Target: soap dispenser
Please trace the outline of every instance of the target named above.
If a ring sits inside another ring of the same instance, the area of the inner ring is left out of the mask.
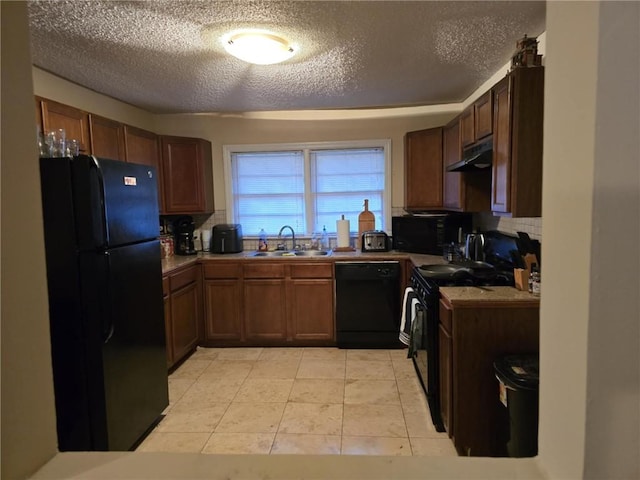
[[[266,251],[268,250],[268,246],[266,232],[262,228],[259,233],[259,237],[258,248],[259,251]]]
[[[323,226],[323,228],[321,238],[321,249],[324,250],[329,250],[329,239],[328,234],[326,230],[326,226]]]

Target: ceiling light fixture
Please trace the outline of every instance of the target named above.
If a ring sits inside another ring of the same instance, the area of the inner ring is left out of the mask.
[[[282,62],[292,57],[296,52],[296,48],[285,39],[269,32],[252,30],[246,31],[235,32],[223,37],[222,41],[227,52],[243,61],[254,64],[263,65],[268,65]]]

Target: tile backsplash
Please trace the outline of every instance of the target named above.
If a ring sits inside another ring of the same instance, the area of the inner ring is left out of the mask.
[[[514,234],[519,231],[528,233],[531,238],[542,241],[541,230],[542,220],[540,217],[528,218],[514,218],[495,216],[489,212],[473,214],[473,222],[474,228],[481,231],[496,230],[507,233]],[[202,230],[205,229],[211,230],[214,225],[219,224],[227,223],[226,210],[216,210],[212,215],[195,215],[193,216],[196,229]],[[245,250],[253,250],[257,249],[257,238],[245,238],[244,243]],[[401,208],[392,208],[392,215],[402,215],[407,213]],[[301,236],[300,243],[306,243],[309,239]],[[332,248],[335,246],[335,237],[330,238]],[[275,245],[275,239],[269,239],[270,243]]]
[[[541,229],[542,221],[542,217],[522,218],[514,218],[495,216],[489,213],[474,214],[473,222],[474,228],[482,231],[493,230],[498,230],[505,233],[515,234],[519,231],[527,233],[533,239],[542,241]]]

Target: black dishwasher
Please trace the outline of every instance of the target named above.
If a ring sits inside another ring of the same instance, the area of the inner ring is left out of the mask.
[[[373,262],[335,262],[336,280],[336,340],[338,348],[401,348],[405,346],[399,341],[401,306],[400,278],[401,274],[400,263],[396,261],[377,261]]]

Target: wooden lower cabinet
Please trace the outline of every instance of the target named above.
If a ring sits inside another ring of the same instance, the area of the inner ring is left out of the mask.
[[[451,331],[447,330],[442,321],[439,326],[439,363],[440,367],[439,378],[440,400],[440,411],[444,426],[450,437],[452,437],[453,431],[452,404],[452,392],[453,380],[452,376],[453,358],[453,347]]]
[[[286,286],[284,278],[269,278],[265,279],[244,279],[244,298],[243,302],[244,310],[244,317],[245,337],[248,342],[256,342],[261,343],[274,341],[280,343],[284,341],[287,337],[286,306]]]
[[[506,456],[504,433],[506,419],[504,409],[499,400],[498,385],[494,372],[493,363],[499,357],[512,354],[527,354],[539,351],[539,306],[530,304],[523,305],[516,302],[505,302],[489,304],[485,302],[473,302],[452,306],[444,296],[440,301],[439,359],[440,363],[441,412],[448,432],[459,454],[463,456]]]
[[[332,262],[302,262],[294,260],[286,262],[275,262],[259,260],[253,262],[209,262],[204,265],[204,331],[203,344],[209,346],[231,346],[254,345],[277,346],[310,345],[333,345],[335,341],[334,310],[334,287],[333,266]]]
[[[230,263],[224,262],[210,262],[203,265],[204,273],[204,342],[211,345],[240,343],[244,340],[242,314],[242,271],[241,264],[237,262]]]
[[[171,306],[170,293],[169,280],[168,276],[164,276],[162,280],[163,288],[164,321],[165,325],[166,352],[167,360],[167,367],[170,369],[173,365],[173,352],[171,338]]]
[[[290,265],[290,277],[287,290],[287,301],[289,322],[288,327],[288,340],[307,342],[330,342],[335,341],[333,264],[327,263],[312,263]]]
[[[180,361],[196,348],[199,342],[202,304],[201,295],[201,277],[199,265],[194,265],[172,273],[166,277],[168,281],[170,294],[165,299],[165,321],[168,364],[170,368]]]

